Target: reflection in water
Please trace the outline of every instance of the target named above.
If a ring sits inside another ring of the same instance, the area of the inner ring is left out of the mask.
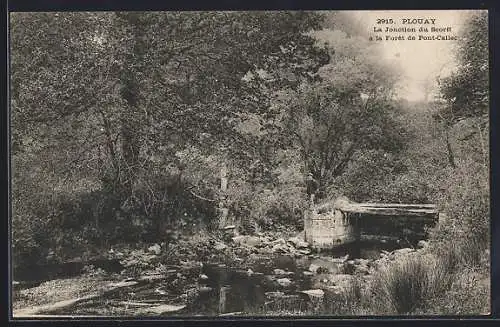
[[[312,263],[319,266],[328,267],[333,265],[331,258],[349,257],[351,259],[361,258],[368,259],[378,259],[382,250],[391,251],[401,247],[397,241],[387,241],[383,242],[365,240],[333,250],[323,251],[317,256],[305,256],[297,258],[287,255],[274,255],[270,257],[264,257],[253,264],[250,271],[229,267],[223,264],[204,264],[203,271],[208,277],[206,284],[202,285],[200,295],[182,314],[214,315],[235,312],[241,312],[251,314],[264,314],[269,311],[290,310],[301,310],[310,305],[308,298],[297,292],[312,288],[311,275],[304,273]],[[287,272],[287,278],[291,284],[284,286],[277,281],[281,278],[272,275],[274,269],[280,269]]]

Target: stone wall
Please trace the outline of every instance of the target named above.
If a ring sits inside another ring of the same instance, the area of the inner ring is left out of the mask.
[[[354,241],[356,236],[354,232],[354,227],[349,224],[349,218],[339,210],[334,210],[320,214],[311,210],[306,214],[305,221],[305,240],[314,248],[320,249],[331,248],[335,246],[345,244]]]

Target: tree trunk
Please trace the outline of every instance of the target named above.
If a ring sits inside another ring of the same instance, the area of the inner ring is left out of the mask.
[[[132,193],[132,188],[135,181],[135,171],[137,167],[140,148],[140,136],[141,132],[139,128],[142,122],[142,118],[139,112],[139,99],[140,93],[139,82],[137,79],[137,73],[143,69],[142,63],[146,46],[143,41],[144,27],[136,13],[128,13],[122,16],[132,28],[132,46],[126,56],[124,68],[120,77],[122,86],[121,94],[126,103],[126,107],[121,116],[121,144],[124,167],[124,173],[121,177],[121,183],[125,197],[129,197]]]
[[[219,208],[219,228],[223,228],[227,225],[228,209],[226,208],[227,186],[228,182],[227,175],[227,167],[226,162],[223,162],[220,171],[220,177],[221,183],[220,187]]]
[[[456,168],[455,160],[449,137],[449,129],[450,128],[446,127],[446,143],[448,159],[449,164],[454,168]]]

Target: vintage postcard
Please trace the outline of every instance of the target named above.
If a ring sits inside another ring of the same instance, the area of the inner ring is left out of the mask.
[[[112,317],[295,317],[482,315],[490,315],[489,101],[488,10],[336,11],[11,12],[9,18],[10,59],[11,214],[12,318]]]

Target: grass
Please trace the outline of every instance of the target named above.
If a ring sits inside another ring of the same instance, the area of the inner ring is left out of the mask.
[[[358,302],[363,305],[368,307],[368,311],[378,314],[404,315],[413,314],[476,314],[489,311],[489,271],[483,260],[484,253],[478,243],[470,239],[464,239],[454,244],[450,244],[438,250],[408,257],[389,266],[374,275],[372,286],[365,299],[361,298]]]
[[[380,269],[373,275],[371,283],[367,284],[358,278],[353,279],[353,283],[340,292],[335,294],[326,291],[322,313],[327,315],[462,315],[487,314],[490,310],[490,281],[488,252],[484,251],[480,242],[472,238],[462,238],[453,243],[440,244],[419,253],[394,262]]]
[[[430,292],[432,287],[429,278],[429,264],[423,260],[414,258],[408,258],[385,270],[380,271],[375,277],[372,291],[375,301],[373,302],[378,312],[401,314],[407,314],[416,310],[423,302],[425,298]]]

